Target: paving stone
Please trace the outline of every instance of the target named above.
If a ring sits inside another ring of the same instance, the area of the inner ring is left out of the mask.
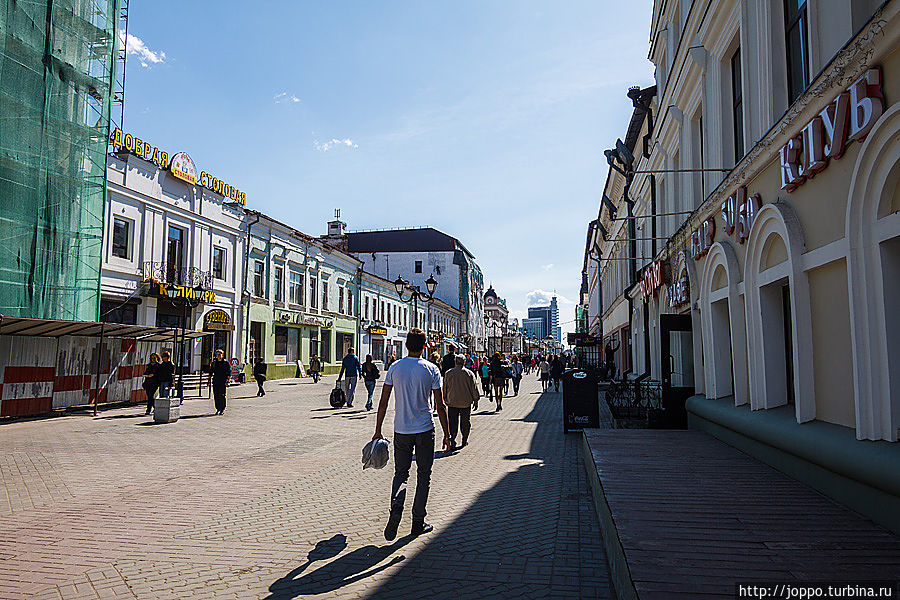
[[[470,444],[464,450],[436,459],[428,508],[434,533],[409,539],[410,513],[405,513],[397,541],[386,544],[382,533],[388,509],[391,469],[362,471],[360,449],[371,437],[376,413],[357,409],[335,411],[327,405],[333,375],[316,385],[307,380],[272,381],[266,397],[257,399],[251,385],[231,387],[225,416],[214,416],[210,399],[186,399],[179,422],[155,426],[139,407],[106,410],[97,419],[86,415],[2,424],[0,439],[0,599],[68,599],[317,598],[481,598],[612,597],[600,533],[586,482],[578,436],[561,434],[561,394],[541,393],[534,377],[525,378],[519,396],[507,399],[499,414],[486,402],[474,417]],[[416,485],[414,468],[409,478],[408,508]],[[391,438],[391,410],[384,431]]]

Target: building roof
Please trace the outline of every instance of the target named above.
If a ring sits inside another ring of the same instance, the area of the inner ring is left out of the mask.
[[[492,288],[492,284],[487,291],[484,294],[485,297],[492,296],[496,298],[498,298],[498,296],[495,291],[493,287]]]
[[[361,253],[382,252],[428,252],[461,250],[471,258],[475,258],[473,254],[456,238],[430,227],[352,232],[347,233],[348,251]]]

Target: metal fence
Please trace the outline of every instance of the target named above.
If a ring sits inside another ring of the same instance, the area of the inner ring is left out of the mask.
[[[639,422],[648,422],[654,413],[662,410],[662,386],[660,382],[651,380],[624,380],[620,382],[611,382],[606,391],[606,401],[614,418],[621,420]]]

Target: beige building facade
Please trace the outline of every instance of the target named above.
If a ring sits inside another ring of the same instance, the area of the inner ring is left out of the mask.
[[[613,154],[613,163],[626,173],[611,172],[606,191],[618,215],[603,203],[587,239],[597,271],[603,335],[628,326],[631,377],[643,375],[660,382],[669,399],[685,396],[689,426],[704,429],[800,478],[894,529],[900,529],[897,440],[900,430],[900,140],[900,1],[832,0],[689,1],[657,0],[653,9],[650,57],[656,68],[656,93],[632,153]],[[623,229],[629,221],[616,221],[629,205],[643,231]],[[625,271],[618,281],[613,259],[623,252]],[[615,197],[618,182],[629,187],[628,199]]]

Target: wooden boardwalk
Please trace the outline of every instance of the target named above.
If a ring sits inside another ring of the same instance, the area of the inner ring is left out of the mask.
[[[629,430],[585,430],[585,460],[619,597],[645,600],[691,598],[735,598],[736,582],[832,582],[895,581],[900,579],[900,537],[791,478],[704,433],[693,431]]]

